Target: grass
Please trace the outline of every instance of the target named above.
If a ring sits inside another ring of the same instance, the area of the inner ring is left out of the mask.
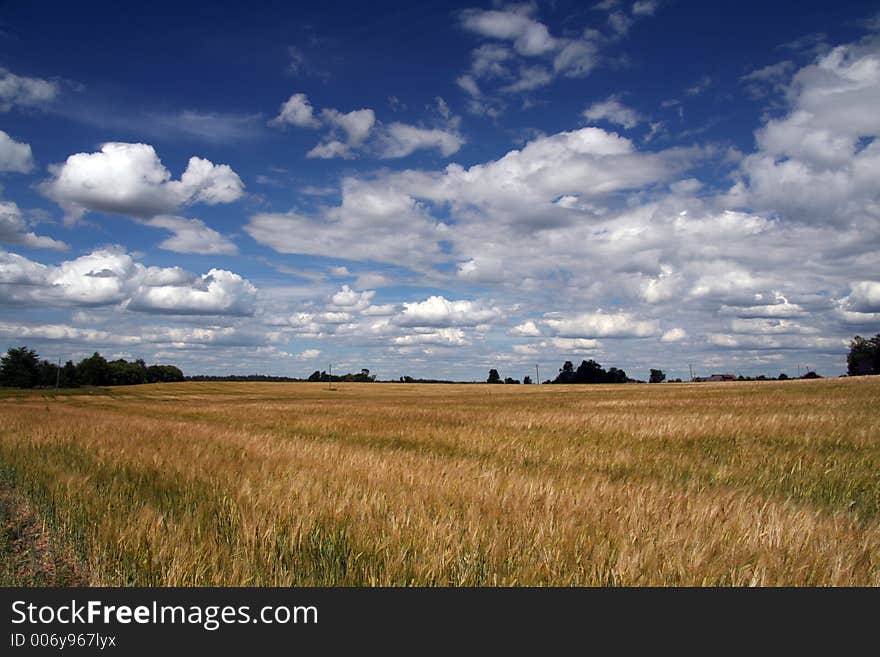
[[[0,480],[36,514],[59,554],[74,555],[76,580],[107,585],[880,585],[880,377],[814,381],[634,386],[537,386],[338,384],[332,392],[322,384],[188,383],[97,389],[61,394],[13,391],[0,398]],[[10,563],[11,544],[0,536],[0,554]]]

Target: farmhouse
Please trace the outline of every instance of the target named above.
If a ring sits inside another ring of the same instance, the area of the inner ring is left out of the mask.
[[[714,374],[708,377],[694,377],[693,382],[717,382],[732,381],[737,380],[735,376],[731,374]]]

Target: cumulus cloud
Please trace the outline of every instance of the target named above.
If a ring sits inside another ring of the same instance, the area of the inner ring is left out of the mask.
[[[39,78],[17,76],[7,69],[0,67],[0,111],[7,112],[14,107],[45,107],[55,99],[59,93],[58,83]]]
[[[873,281],[868,280],[852,283],[850,293],[845,299],[846,307],[852,311],[859,313],[880,313],[880,281]]]
[[[69,249],[65,243],[46,236],[40,236],[29,230],[27,225],[22,216],[17,204],[7,201],[0,201],[0,243],[10,245],[32,248],[49,249],[62,251]]]
[[[466,326],[474,326],[498,318],[501,314],[500,308],[488,307],[476,302],[467,300],[449,300],[442,296],[432,296],[421,302],[403,303],[404,309],[395,321],[400,326],[435,327]]]
[[[57,307],[118,305],[122,308],[150,313],[192,315],[249,315],[254,312],[257,290],[249,281],[232,272],[212,268],[207,274],[197,276],[177,267],[169,268],[145,267],[120,247],[107,247],[57,265],[43,265],[13,253],[0,252],[0,300],[15,303],[38,303]]]
[[[208,273],[197,278],[187,285],[143,285],[138,287],[127,302],[126,307],[131,310],[154,313],[193,315],[250,315],[254,312],[256,289],[251,283],[239,275],[229,271],[212,268]]]
[[[461,18],[462,25],[465,29],[487,37],[511,41],[513,46],[518,53],[528,56],[540,55],[556,49],[556,41],[550,34],[546,25],[534,20],[521,8],[505,11],[493,10],[467,10],[462,13]]]
[[[238,247],[227,238],[209,227],[201,220],[169,215],[162,215],[146,220],[148,225],[169,230],[174,235],[159,244],[159,248],[179,253],[234,255],[238,253]]]
[[[333,306],[349,309],[362,310],[370,306],[371,300],[376,292],[372,290],[367,290],[359,292],[350,288],[348,285],[344,285],[332,296],[330,301]]]
[[[446,125],[441,127],[422,127],[399,122],[384,124],[377,120],[374,110],[367,108],[346,112],[331,108],[322,109],[317,116],[306,95],[299,93],[290,97],[283,106],[279,115],[269,123],[276,127],[290,125],[306,128],[328,127],[328,131],[320,142],[307,152],[307,158],[328,159],[340,158],[351,159],[365,151],[384,159],[405,157],[420,149],[436,149],[445,157],[457,152],[465,141],[457,132],[458,119],[452,116],[445,102],[439,98],[438,109]]]
[[[594,103],[582,113],[585,118],[590,121],[595,121],[604,120],[621,126],[627,129],[632,129],[641,122],[645,120],[638,112],[622,104],[617,97],[612,96],[602,101]]]
[[[396,158],[405,157],[420,149],[436,149],[445,157],[451,155],[459,150],[464,142],[463,138],[454,133],[439,129],[427,129],[401,123],[395,122],[385,128],[380,138],[379,157],[384,158]]]
[[[302,93],[297,93],[290,96],[288,100],[283,103],[277,116],[269,122],[269,126],[279,127],[290,125],[303,128],[316,128],[320,127],[321,123],[314,115],[314,110],[306,95]]]
[[[215,204],[232,202],[242,197],[244,186],[238,175],[227,164],[216,165],[207,159],[192,157],[179,180],[171,180],[171,173],[164,167],[152,146],[140,143],[122,143],[113,142],[103,144],[99,152],[73,154],[64,163],[50,166],[51,178],[40,185],[41,191],[65,209],[67,223],[74,222],[87,211],[93,211],[144,218],[170,213],[183,206],[195,203]]]
[[[655,320],[641,320],[629,313],[624,312],[608,313],[601,311],[589,313],[583,313],[568,317],[547,317],[542,322],[559,337],[568,338],[609,338],[632,337],[647,337],[656,335],[659,331],[659,323]]]
[[[665,343],[679,342],[687,338],[687,332],[683,329],[678,327],[665,331],[661,337],[661,341]]]
[[[751,208],[781,214],[791,221],[818,223],[833,221],[839,224],[880,217],[880,191],[874,182],[880,174],[880,120],[876,107],[880,105],[880,40],[872,39],[835,48],[795,74],[787,91],[789,106],[787,114],[769,121],[756,132],[757,151],[744,159],[741,166],[741,179],[730,191],[727,201],[730,205]]]
[[[401,346],[426,345],[433,345],[455,347],[459,347],[468,345],[469,341],[461,329],[448,327],[404,335],[393,338],[393,344]]]
[[[440,226],[414,198],[389,186],[378,186],[352,179],[346,179],[343,184],[341,204],[312,216],[296,213],[262,213],[252,216],[244,229],[253,239],[280,252],[340,257],[347,259],[396,263],[418,268],[438,260],[441,252],[438,242],[444,233]]]
[[[31,148],[29,144],[16,141],[5,132],[0,129],[0,172],[6,172],[29,173],[33,168],[33,160]]]
[[[633,15],[640,16],[650,16],[654,14],[658,6],[657,0],[639,0],[633,4],[632,9]]]
[[[509,332],[512,335],[526,337],[538,337],[542,335],[540,328],[536,324],[533,320],[529,320],[512,328]]]
[[[520,4],[490,10],[470,9],[460,13],[460,24],[464,30],[490,40],[473,50],[469,70],[457,79],[457,85],[470,95],[468,112],[496,117],[503,111],[504,103],[481,89],[480,84],[484,82],[495,87],[494,92],[504,94],[526,93],[547,85],[560,76],[575,78],[586,77],[599,62],[599,45],[602,41],[601,34],[586,27],[579,36],[554,36],[547,25],[537,20],[535,5]],[[634,19],[625,17],[629,23]]]

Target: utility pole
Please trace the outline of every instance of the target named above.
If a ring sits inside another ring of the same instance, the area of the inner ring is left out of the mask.
[[[56,373],[56,384],[55,389],[57,390],[59,388],[60,384],[61,361],[61,356],[59,356],[58,361],[58,365]]]
[[[693,369],[692,364],[689,364],[690,375],[690,379],[692,383],[694,379]]]
[[[535,365],[536,371],[536,380],[535,382],[536,384],[540,384],[539,368],[538,364]]]
[[[330,363],[328,367],[328,390],[332,390],[332,363]]]

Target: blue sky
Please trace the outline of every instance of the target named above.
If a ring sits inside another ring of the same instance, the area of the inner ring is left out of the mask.
[[[691,363],[698,373],[795,374],[800,363],[829,376],[843,372],[849,337],[880,331],[880,17],[873,3],[715,3],[608,0],[596,3],[382,3],[152,3],[119,11],[117,3],[5,2],[0,20],[0,348],[27,343],[48,358],[76,359],[91,353],[179,364],[186,373],[260,373],[304,376],[333,362],[335,371],[369,368],[383,379],[411,375],[483,380],[489,367],[519,379],[540,364],[543,379],[566,361],[593,358],[644,379],[652,366],[684,378]]]

